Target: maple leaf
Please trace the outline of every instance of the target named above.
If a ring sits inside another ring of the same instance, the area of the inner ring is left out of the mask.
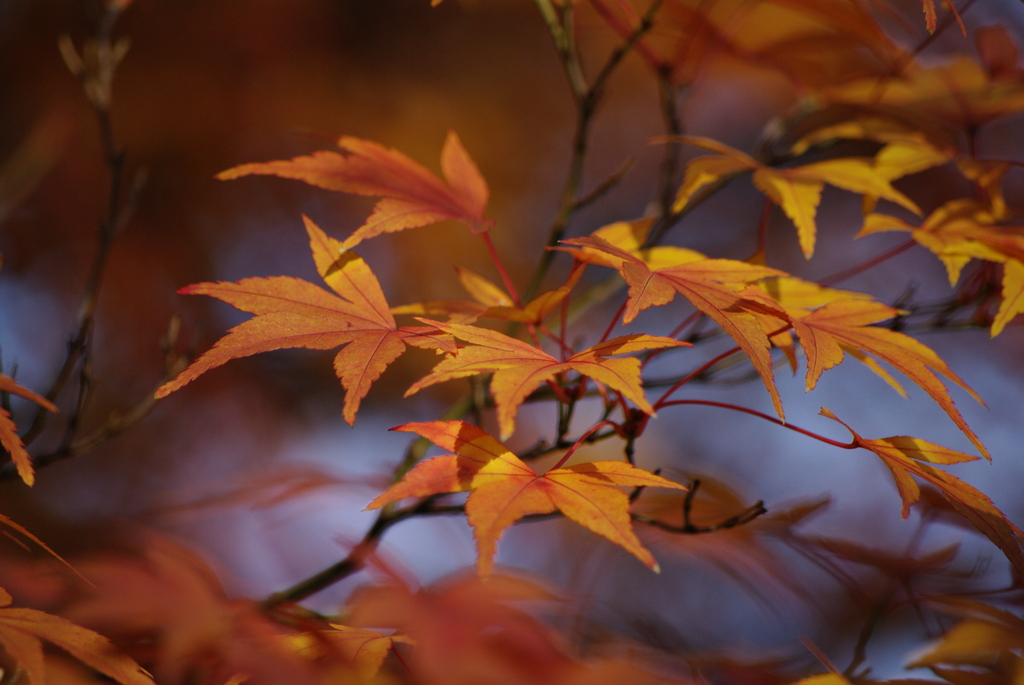
[[[820,146],[842,140],[869,140],[885,144],[894,142],[923,144],[932,144],[931,140],[920,128],[911,126],[896,118],[884,116],[880,114],[866,114],[860,113],[850,116],[845,112],[835,112],[828,109],[818,113],[819,117],[828,117],[827,122],[802,135],[797,141],[790,146],[790,154],[801,155],[807,152],[811,147]],[[838,122],[833,119],[837,114],[846,115],[844,119]]]
[[[493,373],[490,387],[495,400],[502,439],[512,435],[518,406],[540,385],[567,371],[574,371],[613,389],[648,414],[653,414],[653,409],[644,396],[640,375],[640,361],[634,357],[608,359],[612,356],[659,348],[693,346],[667,337],[634,334],[610,339],[574,354],[562,361],[534,346],[496,331],[459,324],[420,319],[425,323],[470,344],[439,362],[432,372],[412,385],[406,393],[407,397],[432,384],[484,373]]]
[[[924,16],[925,14],[926,27],[929,33],[934,33],[936,28],[937,12],[934,0],[921,0],[922,1]]]
[[[565,299],[582,274],[582,269],[573,270],[565,286],[542,293],[520,308],[504,290],[489,280],[465,268],[455,267],[460,281],[473,300],[436,300],[395,307],[390,310],[396,315],[447,316],[452,323],[470,324],[481,318],[493,318],[528,324],[540,324],[555,307]]]
[[[648,261],[637,255],[610,243],[598,234],[562,241],[567,244],[602,253],[611,258],[622,276],[630,287],[623,323],[629,323],[644,309],[671,303],[677,292],[721,326],[750,358],[769,392],[780,418],[784,415],[780,398],[775,385],[768,338],[753,313],[779,313],[779,307],[765,297],[739,293],[744,284],[785,273],[772,268],[726,259],[709,259],[697,252],[680,248],[650,248]],[[589,255],[584,252],[576,257],[587,261]]]
[[[818,162],[782,169],[777,169],[764,165],[748,155],[715,140],[696,136],[682,136],[675,139],[718,154],[718,157],[701,157],[691,161],[687,166],[683,181],[673,205],[673,211],[677,212],[684,208],[695,193],[707,184],[742,173],[753,172],[753,182],[757,188],[779,205],[796,226],[800,245],[805,257],[809,259],[813,255],[817,231],[815,217],[825,183],[859,194],[890,200],[917,214],[922,213],[915,203],[890,185],[890,175],[879,171],[872,158],[848,157]]]
[[[872,159],[875,174],[890,182],[946,163],[955,157],[955,148],[940,132],[911,127],[897,119],[880,116],[861,114],[839,122],[822,126],[803,136],[792,146],[791,153],[795,155],[804,154],[810,147],[840,140],[868,140],[884,144]],[[870,212],[880,197],[866,191],[863,195],[864,213]]]
[[[455,351],[453,342],[432,329],[420,327],[397,327],[378,281],[366,263],[354,252],[344,249],[340,242],[329,237],[310,220],[304,217],[315,264],[320,275],[337,295],[332,294],[309,282],[291,277],[248,278],[238,282],[199,283],[179,290],[181,294],[205,294],[215,297],[256,316],[237,326],[174,379],[157,390],[156,397],[163,397],[187,384],[203,373],[230,360],[266,351],[289,348],[330,349],[344,345],[334,360],[335,371],[346,391],[343,415],[348,424],[353,424],[361,401],[385,368],[402,354],[408,345],[438,350]]]
[[[366,509],[375,509],[404,498],[470,491],[465,511],[477,542],[479,574],[485,577],[491,573],[497,542],[504,530],[525,516],[560,511],[568,518],[622,547],[656,572],[660,569],[650,552],[643,547],[633,531],[629,498],[617,486],[687,488],[624,462],[612,461],[582,463],[537,475],[533,469],[482,429],[462,421],[436,421],[425,423],[410,423],[391,429],[418,434],[444,449],[454,453],[430,459],[419,464],[402,479],[371,502]]]
[[[1005,79],[1010,80],[1020,76],[1020,70],[1018,66],[1019,52],[1018,46],[1005,27],[997,25],[979,27],[975,32],[975,44],[982,62],[990,77],[996,81]]]
[[[9,412],[0,406],[0,444],[10,455],[19,475],[26,484],[30,486],[34,484],[34,471],[31,458],[17,432],[16,426]],[[36,403],[50,411],[56,413],[57,409],[50,401],[34,392],[20,385],[10,377],[0,374],[0,393],[7,393],[15,395]]]
[[[902,516],[907,518],[910,507],[921,498],[920,488],[911,476],[915,476],[933,485],[950,503],[957,512],[1002,550],[1013,566],[1018,576],[1024,577],[1024,556],[1018,540],[1024,533],[1000,512],[986,495],[951,474],[936,469],[932,464],[953,464],[978,460],[974,456],[953,450],[914,437],[898,436],[879,439],[864,439],[828,409],[823,407],[821,414],[840,423],[851,432],[855,444],[876,454],[889,469],[893,476],[903,503]]]
[[[523,579],[496,574],[483,579],[475,575],[462,574],[416,591],[397,581],[377,587],[363,586],[355,591],[346,612],[352,625],[395,629],[415,640],[415,647],[408,651],[408,660],[415,682],[425,685],[478,685],[482,683],[566,683],[568,672],[575,665],[546,625],[512,603],[516,602],[553,600],[551,593]]]
[[[946,596],[929,601],[945,612],[964,618],[951,628],[924,653],[915,658],[907,667],[928,667],[937,675],[952,683],[999,682],[1005,679],[1005,674],[1021,674],[1024,664],[1020,651],[1024,648],[1024,619],[1010,612],[964,597]]]
[[[962,135],[961,131],[974,130],[998,118],[1024,110],[1024,79],[1020,73],[993,75],[975,60],[961,55],[953,58],[948,64],[926,67],[912,63],[901,69],[898,76],[868,77],[821,89],[815,96],[816,101],[884,112],[908,121],[923,121],[926,126],[938,125],[955,129],[953,135]]]
[[[333,623],[329,623],[329,628],[315,633],[305,633],[286,637],[287,644],[291,649],[308,658],[316,658],[333,655],[339,656],[353,667],[361,682],[370,683],[379,671],[385,658],[395,642],[413,642],[408,638],[398,634],[386,636],[380,632]]]
[[[13,599],[6,590],[0,589],[0,644],[28,675],[33,685],[46,685],[42,639],[62,648],[76,658],[97,671],[124,685],[152,685],[153,681],[145,671],[129,657],[116,652],[112,644],[105,637],[62,618],[33,609],[9,607]]]
[[[933,398],[983,455],[989,456],[983,444],[968,426],[935,372],[941,374],[963,388],[980,403],[984,404],[978,395],[958,377],[934,351],[906,334],[871,325],[892,318],[900,311],[869,299],[844,298],[832,301],[804,315],[790,309],[790,320],[807,358],[806,387],[808,391],[814,388],[822,372],[841,363],[847,352],[862,360],[865,353],[875,356],[898,370],[912,380]],[[904,394],[898,384],[886,374],[882,377]]]
[[[992,207],[986,207],[973,200],[963,199],[947,202],[934,211],[917,227],[900,219],[881,214],[869,214],[858,237],[882,231],[909,231],[914,239],[934,253],[945,264],[951,285],[955,285],[964,266],[974,257],[1004,264],[1001,304],[992,322],[990,333],[992,337],[998,335],[1013,318],[1024,311],[1024,228],[996,226],[998,212],[1005,209],[1000,192],[993,188],[989,191]],[[990,185],[998,183],[976,166],[969,173],[977,173]],[[1001,176],[999,169],[986,168],[994,175]]]
[[[937,26],[937,10],[935,0],[921,0],[927,29],[930,33],[934,33]],[[963,36],[967,37],[966,28],[953,0],[948,0],[944,3],[950,10],[960,29]]]
[[[733,68],[736,61],[777,72],[798,87],[834,83],[851,74],[885,73],[885,66],[896,69],[903,51],[893,42],[865,8],[842,0],[776,0],[756,3],[720,2],[691,3],[668,2],[661,8],[654,30],[637,42],[637,51],[655,70],[668,74],[676,85],[691,85],[704,73],[714,68]],[[639,13],[628,3],[593,0],[594,7],[624,39],[642,22]]]
[[[795,376],[797,369],[797,362],[794,339],[791,330],[778,331],[787,324],[791,316],[803,316],[818,307],[834,300],[848,298],[864,298],[871,299],[869,295],[853,291],[830,288],[821,286],[816,283],[790,276],[766,278],[755,285],[761,289],[789,315],[783,317],[756,311],[752,313],[758,318],[764,331],[769,334],[770,341],[784,353]],[[863,358],[858,357],[889,382],[893,382],[886,372],[879,367],[867,356],[863,354]]]
[[[911,668],[930,667],[951,682],[960,680],[953,675],[965,672],[981,675],[978,669],[987,667],[996,670],[996,664],[1000,663],[999,671],[1019,672],[1024,664],[1019,654],[1024,647],[1024,634],[1019,625],[1006,625],[1002,622],[974,619],[969,619],[960,622],[948,630],[941,640],[924,654],[907,665]],[[938,666],[954,667],[952,671],[943,669]],[[992,682],[999,682],[993,678]]]
[[[853,685],[848,679],[839,673],[830,672],[807,677],[795,682],[791,685]]]
[[[632,255],[628,258],[606,250],[601,247],[593,247],[576,242],[562,241],[574,246],[570,249],[558,247],[552,249],[568,252],[580,261],[620,270],[624,262],[637,258],[641,260],[652,270],[708,259],[705,255],[697,251],[676,246],[663,246],[645,247],[645,243],[653,222],[652,217],[638,220],[615,222],[605,226],[590,235]]]
[[[349,249],[363,240],[379,235],[427,225],[448,219],[459,220],[475,234],[489,230],[494,221],[483,217],[489,194],[486,182],[454,132],[449,131],[441,155],[441,165],[445,181],[399,152],[370,141],[348,136],[341,137],[336,145],[349,154],[321,151],[287,160],[245,164],[218,173],[217,179],[228,180],[252,174],[263,174],[295,179],[326,189],[355,194],[381,197],[369,219],[342,244]]]

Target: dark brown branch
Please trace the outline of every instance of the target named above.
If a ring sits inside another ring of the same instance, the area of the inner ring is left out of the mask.
[[[61,446],[50,452],[32,457],[33,468],[37,470],[56,462],[75,457],[88,452],[140,422],[155,408],[159,401],[155,396],[155,389],[176,377],[188,364],[188,357],[175,351],[178,329],[178,319],[173,318],[164,340],[165,368],[161,379],[151,392],[124,414],[113,414],[100,426],[88,434],[77,439],[73,439],[73,433],[69,431]],[[5,480],[17,476],[17,470],[11,461],[0,467],[0,480]]]
[[[577,107],[576,127],[574,132],[569,172],[563,190],[559,210],[549,232],[547,247],[552,247],[562,240],[571,218],[579,207],[580,201],[577,196],[588,149],[591,124],[606,81],[627,53],[652,26],[654,16],[663,0],[654,0],[638,25],[610,55],[590,86],[586,85],[579,67],[579,58],[569,32],[564,22],[572,16],[572,3],[565,3],[563,10],[563,22],[559,23],[549,0],[536,0],[555,42],[571,84]],[[529,301],[537,294],[556,254],[546,249],[541,257],[537,268],[524,295],[524,301]]]
[[[111,44],[112,30],[121,11],[116,4],[110,4],[100,19],[94,40],[87,45],[84,59],[79,56],[70,40],[66,37],[60,41],[60,49],[70,70],[78,77],[96,115],[101,145],[109,179],[109,187],[106,214],[99,224],[97,251],[92,263],[79,310],[76,332],[68,344],[68,350],[63,363],[45,396],[51,402],[55,401],[79,367],[79,387],[75,406],[68,419],[63,445],[69,447],[90,398],[91,377],[90,372],[93,324],[103,278],[114,238],[129,220],[145,175],[137,175],[127,200],[123,202],[125,153],[116,146],[109,107],[111,82],[117,64],[127,48],[127,43]],[[21,438],[26,446],[36,439],[46,427],[47,411],[39,406],[29,428]]]

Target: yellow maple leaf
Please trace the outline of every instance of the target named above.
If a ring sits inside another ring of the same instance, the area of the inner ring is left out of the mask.
[[[800,245],[805,257],[809,259],[813,255],[817,230],[815,217],[825,183],[862,195],[890,200],[918,214],[920,210],[914,202],[891,186],[891,177],[879,170],[872,158],[850,157],[823,161],[782,169],[776,169],[765,165],[744,153],[712,139],[694,136],[681,136],[679,140],[715,153],[721,156],[697,158],[688,164],[684,179],[673,205],[673,211],[681,211],[700,188],[719,179],[747,172],[752,172],[754,185],[780,206],[796,227]]]

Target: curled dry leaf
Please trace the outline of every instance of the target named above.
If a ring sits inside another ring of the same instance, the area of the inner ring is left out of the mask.
[[[686,490],[683,486],[623,462],[609,461],[582,463],[569,467],[553,469],[541,476],[499,442],[478,427],[461,421],[436,421],[427,423],[409,423],[393,429],[417,434],[454,453],[430,459],[419,464],[401,480],[371,502],[366,509],[376,509],[405,498],[469,491],[466,513],[477,542],[479,574],[485,577],[491,573],[497,542],[504,530],[525,516],[560,511],[570,519],[622,547],[656,572],[659,568],[652,555],[642,545],[633,531],[629,498],[618,486],[666,487]]]

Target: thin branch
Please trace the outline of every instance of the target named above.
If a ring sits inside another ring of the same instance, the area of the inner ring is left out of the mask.
[[[663,0],[654,0],[637,26],[612,53],[596,76],[592,85],[588,86],[583,78],[578,55],[568,29],[563,23],[572,18],[572,3],[566,3],[563,7],[563,20],[559,21],[550,0],[535,0],[554,39],[570,82],[577,106],[576,128],[574,132],[569,172],[563,189],[559,210],[549,232],[547,247],[553,247],[563,238],[570,219],[579,207],[578,193],[589,144],[589,135],[594,113],[601,96],[605,83],[622,59],[634,45],[653,25],[653,18]],[[541,256],[538,266],[525,293],[525,298],[528,302],[537,294],[555,256],[554,252],[546,250]]]
[[[590,88],[590,96],[596,98],[610,75],[629,51],[633,48],[637,41],[653,27],[654,17],[664,0],[653,0],[645,12],[639,23],[617,48],[610,55],[594,80]]]
[[[915,58],[935,41],[952,23],[960,21],[957,15],[961,16],[965,13],[974,5],[977,0],[966,0],[963,6],[958,11],[951,12],[942,19],[936,27],[935,31],[926,37],[909,53],[903,63],[899,65],[898,71],[901,73]]]
[[[706,534],[725,529],[734,528],[748,523],[767,513],[762,501],[758,501],[743,511],[718,523],[707,526],[696,526],[692,525],[680,527],[671,525],[649,516],[635,513],[631,515],[633,520],[670,532],[682,534]]]
[[[631,158],[626,160],[623,164],[617,171],[596,187],[589,193],[575,202],[573,206],[573,211],[577,211],[589,205],[599,199],[617,185],[624,177],[634,164],[635,160]]]
[[[696,478],[691,484],[683,500],[683,526],[674,526],[649,516],[640,514],[632,514],[632,519],[670,532],[682,534],[705,534],[746,524],[767,513],[763,501],[758,501],[742,511],[718,523],[707,526],[698,526],[692,522],[691,518],[693,502],[702,482]],[[640,487],[635,493],[639,493]]]
[[[666,143],[661,165],[658,197],[660,205],[659,217],[650,231],[646,242],[648,247],[660,242],[668,228],[676,191],[675,182],[679,160],[680,143],[671,138],[681,136],[683,132],[682,123],[679,116],[677,99],[680,91],[671,81],[671,68],[666,67],[656,70],[659,89],[659,101],[665,134],[670,138]]]
[[[189,364],[187,356],[177,353],[175,349],[178,327],[176,316],[170,324],[168,333],[164,338],[165,366],[160,382],[136,404],[124,414],[113,414],[100,426],[88,434],[77,439],[73,439],[73,433],[69,431],[65,441],[56,449],[50,452],[34,456],[32,460],[33,469],[39,470],[55,462],[75,457],[88,452],[142,421],[155,407],[160,401],[155,396],[156,389],[176,377]],[[0,481],[17,476],[17,470],[11,461],[0,467]]]
[[[60,42],[61,51],[70,69],[79,79],[96,115],[101,145],[109,177],[109,187],[106,213],[99,226],[97,251],[92,263],[79,310],[76,333],[69,342],[65,359],[45,397],[53,403],[71,378],[80,362],[83,366],[76,406],[68,420],[69,431],[64,440],[67,445],[73,437],[80,416],[88,402],[88,370],[91,354],[90,340],[101,286],[113,240],[130,218],[144,176],[138,175],[127,202],[122,205],[125,152],[117,148],[109,108],[109,89],[117,63],[126,47],[111,44],[113,26],[121,11],[112,3],[102,17],[94,39],[94,60],[82,60],[68,38]],[[48,412],[40,406],[22,440],[27,445],[35,440],[45,427]]]

